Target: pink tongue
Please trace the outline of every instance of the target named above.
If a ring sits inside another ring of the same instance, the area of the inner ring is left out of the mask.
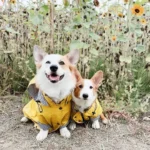
[[[58,76],[51,76],[50,74],[49,78],[50,80],[55,81],[59,81],[60,77]]]

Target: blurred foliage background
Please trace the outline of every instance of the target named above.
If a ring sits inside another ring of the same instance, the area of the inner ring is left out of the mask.
[[[149,0],[122,0],[111,3],[108,1],[99,2],[98,0],[91,1],[87,0],[81,0],[73,1],[71,5],[68,0],[63,0],[64,6],[59,6],[48,1],[47,3],[40,0],[33,2],[31,1],[26,7],[16,0],[9,0],[0,13],[0,95],[17,94],[24,93],[29,81],[35,74],[35,67],[32,53],[34,43],[40,46],[49,53],[56,53],[65,54],[71,49],[80,49],[80,60],[78,64],[78,68],[83,77],[89,78],[98,70],[103,70],[105,75],[103,83],[99,90],[98,94],[105,110],[117,110],[129,112],[133,114],[137,114],[142,111],[146,111],[150,109],[150,100],[149,98],[150,88],[150,9]]]

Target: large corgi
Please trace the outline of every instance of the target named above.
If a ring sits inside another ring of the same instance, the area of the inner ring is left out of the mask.
[[[71,135],[69,131],[66,127],[69,121],[71,109],[71,93],[72,91],[75,87],[76,83],[76,79],[74,75],[71,71],[70,67],[74,67],[74,66],[77,62],[79,58],[79,52],[76,50],[71,51],[67,54],[64,56],[57,54],[48,54],[43,51],[40,47],[36,46],[34,46],[33,56],[34,56],[35,63],[37,68],[37,72],[35,78],[31,80],[28,87],[28,91],[32,99],[23,109],[24,116],[21,120],[22,122],[26,122],[30,119],[34,122],[36,127],[40,129],[40,131],[37,136],[36,138],[39,142],[43,140],[47,137],[48,133],[56,130],[59,129],[61,136],[66,137],[64,138],[69,138]]]

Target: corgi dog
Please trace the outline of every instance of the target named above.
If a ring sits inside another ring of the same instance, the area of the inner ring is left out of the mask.
[[[72,98],[71,93],[72,91],[75,87],[76,83],[76,79],[70,68],[71,67],[75,67],[75,65],[78,61],[79,57],[79,51],[77,50],[73,50],[71,51],[67,54],[63,56],[64,55],[54,54],[48,54],[42,50],[39,46],[35,45],[34,48],[33,54],[35,63],[37,70],[36,76],[30,82],[28,87],[28,91],[32,99],[24,106],[23,110],[24,116],[21,120],[21,122],[27,122],[28,120],[32,120],[37,128],[41,130],[40,131],[36,137],[37,141],[43,141],[47,136],[49,132],[57,131],[55,130],[59,129],[60,133],[60,135],[66,138],[68,138],[71,136],[70,132],[66,127],[69,121],[71,110],[71,100]]]
[[[92,78],[90,79],[83,79],[77,69],[75,71],[75,74],[77,81],[76,87],[72,93],[72,109],[71,122],[69,126],[70,129],[73,130],[76,128],[76,123],[85,123],[85,122],[90,120],[92,123],[92,128],[97,129],[101,128],[100,127],[99,121],[99,117],[101,118],[103,123],[107,125],[108,121],[105,117],[101,106],[97,98],[97,92],[98,88],[102,82],[103,78],[103,72],[101,71],[96,72]]]

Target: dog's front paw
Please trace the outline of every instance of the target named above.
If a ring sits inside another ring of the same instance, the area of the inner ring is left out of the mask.
[[[108,124],[109,123],[108,118],[107,120],[106,118],[102,120],[103,125],[104,124]]]
[[[92,128],[95,129],[99,129],[100,127],[99,121],[97,120],[92,123]]]
[[[22,119],[20,121],[24,123],[28,122],[29,119],[26,117],[22,117]]]
[[[47,138],[48,132],[48,130],[44,130],[40,129],[40,131],[36,137],[37,141],[42,141]]]
[[[74,130],[76,127],[76,123],[75,122],[71,122],[69,125],[69,129],[72,130]]]
[[[63,128],[61,128],[60,131],[60,135],[64,137],[65,138],[70,138],[71,136],[71,134],[69,130],[65,127]]]

